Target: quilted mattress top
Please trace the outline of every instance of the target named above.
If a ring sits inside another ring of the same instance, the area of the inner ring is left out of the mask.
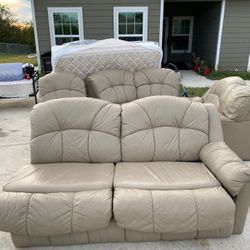
[[[57,46],[52,48],[52,60],[53,70],[59,72],[63,71],[72,72],[79,76],[83,79],[87,76],[99,71],[110,69],[119,69],[133,71],[145,68],[157,68],[161,66],[162,52],[160,47],[151,42],[142,42],[138,43],[134,42],[129,42],[113,39],[108,39],[99,41],[86,45],[78,44],[74,45],[74,43]]]

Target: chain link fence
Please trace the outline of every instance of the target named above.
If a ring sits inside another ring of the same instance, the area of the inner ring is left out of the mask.
[[[26,54],[35,53],[35,49],[34,46],[25,44],[21,44],[7,43],[0,43],[0,54]]]

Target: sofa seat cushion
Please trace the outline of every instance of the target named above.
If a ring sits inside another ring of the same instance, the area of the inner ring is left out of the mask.
[[[145,162],[129,163],[124,162],[116,164],[115,173],[115,187],[122,188],[129,188],[157,190],[178,190],[199,188],[219,186],[221,185],[218,181],[205,165],[199,162]]]
[[[220,229],[225,227],[232,232],[233,228],[235,207],[234,202],[221,185],[216,179],[202,163],[168,162],[126,163],[124,162],[117,165],[115,169],[114,186],[115,186],[113,207],[115,220],[120,227],[137,231],[167,233],[184,233],[193,232],[198,233],[202,231]]]
[[[33,165],[27,166],[20,170],[18,174],[9,181],[0,195],[0,230],[28,236],[48,236],[65,234],[70,233],[81,233],[87,231],[103,228],[108,226],[112,215],[112,183],[114,167],[113,164],[94,164],[68,163],[64,164]]]
[[[19,192],[42,193],[67,192],[73,192],[95,190],[108,189],[112,189],[112,181],[113,177],[114,165],[110,163],[55,163],[53,164],[34,164],[25,166],[20,169],[9,181],[4,187],[3,190],[9,192]]]

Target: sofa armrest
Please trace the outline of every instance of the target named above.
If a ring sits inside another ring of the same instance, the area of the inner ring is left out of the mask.
[[[203,147],[200,153],[200,159],[209,169],[216,177],[222,184],[225,188],[233,197],[239,194],[242,188],[250,179],[250,167],[247,167],[241,159],[223,142],[216,142],[214,143],[210,143]]]

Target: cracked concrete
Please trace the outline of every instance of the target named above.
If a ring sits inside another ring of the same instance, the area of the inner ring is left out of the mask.
[[[0,189],[13,173],[14,173],[22,166],[29,163],[30,159],[29,145],[30,129],[29,115],[34,103],[33,97],[29,99],[20,99],[0,100],[0,182]],[[67,249],[78,250],[82,249],[89,250],[152,250],[150,249],[159,250],[167,249],[176,250],[218,250],[222,249],[229,250],[250,250],[250,213],[249,213],[245,229],[242,235],[234,235],[229,238],[223,239],[209,239],[197,240],[179,241],[157,242],[131,243],[115,243],[97,244],[77,246],[56,247],[28,248],[30,249],[43,250],[47,249],[51,250],[58,249],[69,250]],[[0,250],[11,250],[16,249],[13,244],[8,233],[0,232]]]

